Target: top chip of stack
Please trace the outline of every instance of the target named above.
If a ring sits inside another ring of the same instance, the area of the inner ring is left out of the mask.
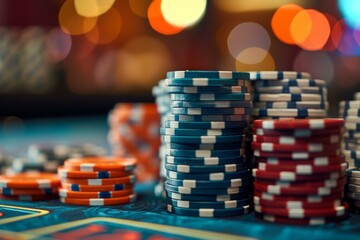
[[[332,119],[304,119],[282,120],[255,120],[253,124],[254,132],[252,146],[258,167],[252,170],[255,178],[254,191],[254,208],[257,216],[268,221],[292,224],[303,224],[310,225],[342,220],[346,217],[348,207],[346,203],[341,202],[346,181],[345,172],[347,165],[341,151],[342,128],[344,123],[343,119]],[[303,135],[299,134],[300,131],[308,133]]]
[[[252,111],[252,95],[248,88],[250,75],[247,73],[226,71],[176,71],[168,72],[165,81],[167,91],[170,95],[170,113],[165,118],[164,125],[160,130],[165,148],[165,164],[167,180],[165,186],[168,198],[168,211],[182,215],[204,217],[222,217],[247,214],[250,209],[251,198],[250,200],[252,178],[245,161],[245,150],[244,146],[245,136]]]
[[[325,118],[328,106],[327,97],[326,81],[318,79],[310,79],[310,74],[303,72],[279,71],[262,71],[260,72],[250,72],[250,76],[254,92],[254,117],[264,119],[269,118],[274,119],[291,118],[295,119],[308,118]]]
[[[66,160],[63,167],[58,167],[58,174],[61,179],[61,188],[59,189],[60,201],[64,203],[70,204],[92,206],[115,205],[130,203],[134,202],[137,199],[133,189],[136,178],[133,172],[137,163],[136,159],[129,158],[107,157],[85,157],[81,158],[74,158]]]
[[[339,112],[340,116],[344,118],[345,122],[345,130],[343,144],[342,146],[345,157],[348,164],[348,168],[347,172],[348,178],[348,183],[347,187],[346,196],[351,208],[353,209],[355,213],[360,214],[360,94],[356,92],[355,97],[356,100],[348,101],[340,101]]]

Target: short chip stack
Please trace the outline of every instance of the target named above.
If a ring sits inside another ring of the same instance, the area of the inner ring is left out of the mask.
[[[133,172],[136,166],[137,162],[135,159],[129,158],[105,157],[85,157],[83,158],[75,158],[66,160],[63,167],[58,168],[58,174],[61,179],[61,188],[59,189],[60,201],[67,204],[93,206],[116,205],[131,203],[137,200],[133,190],[136,178]]]
[[[252,146],[258,167],[252,171],[255,178],[254,189],[254,208],[257,216],[262,219],[274,222],[293,224],[323,224],[327,222],[340,221],[347,216],[348,204],[341,201],[346,181],[346,170],[347,164],[341,152],[341,140],[344,121],[340,119],[328,119],[265,120],[255,120],[253,124],[254,136]]]
[[[350,203],[350,206],[353,211],[359,214],[360,212],[360,97],[358,92],[355,96],[356,100],[350,101],[340,101],[340,116],[344,118],[345,122],[345,130],[343,144],[343,152],[345,156],[348,166],[347,174],[348,176],[346,196],[347,201]]]
[[[154,97],[156,97],[156,102],[158,111],[161,117],[161,127],[164,127],[164,122],[166,118],[170,111],[170,97],[169,93],[167,93],[165,84],[165,80],[160,80],[157,86],[154,86],[152,92]],[[164,156],[165,148],[163,141],[162,143],[159,150],[160,168],[160,180],[158,184],[156,186],[154,190],[155,195],[158,197],[166,198],[165,183],[166,177],[165,162],[165,154]]]
[[[160,143],[159,129],[160,125],[160,117],[155,104],[145,103],[139,104],[119,103],[110,111],[108,120],[110,128],[108,138],[114,156],[124,157],[135,157],[138,161],[138,166],[136,172],[137,177],[139,182],[152,181],[157,180],[159,176],[158,154]]]
[[[59,177],[55,174],[45,173],[18,173],[20,174],[4,175],[0,175],[0,199],[12,200],[27,201],[34,201],[47,200],[57,198],[58,188],[60,185],[60,181]]]
[[[327,116],[327,106],[328,108],[326,82],[327,81],[318,79],[310,79],[310,74],[303,72],[281,71],[262,71],[260,72],[251,72],[250,75],[252,82],[254,94],[254,109],[253,116],[258,119],[265,119],[269,118],[273,119],[290,118],[323,118]]]
[[[225,71],[176,71],[167,73],[166,86],[171,98],[170,113],[166,118],[164,125],[160,130],[165,148],[165,164],[167,180],[164,185],[167,192],[168,211],[180,215],[203,217],[223,217],[248,214],[250,210],[252,185],[251,173],[245,163],[245,152],[244,145],[245,135],[252,110],[252,96],[247,87],[249,77],[248,73]]]

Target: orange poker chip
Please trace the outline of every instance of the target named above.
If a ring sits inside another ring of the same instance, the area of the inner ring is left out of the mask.
[[[136,201],[136,196],[135,194],[133,195],[116,198],[88,198],[90,199],[84,198],[85,199],[79,198],[67,198],[61,197],[60,200],[62,203],[78,205],[93,206],[98,206],[115,205],[132,203]]]
[[[28,189],[4,188],[0,188],[0,194],[3,194],[4,196],[23,195],[52,195],[57,193],[59,191],[55,188],[43,189]]]
[[[133,183],[137,180],[136,179],[135,175],[131,175],[129,176],[117,178],[97,179],[82,179],[66,178],[62,179],[62,183],[77,184],[83,185],[96,186],[109,185],[118,184]]]
[[[31,172],[27,173],[22,173],[11,175],[4,175],[0,176],[0,188],[34,188],[38,189],[51,188],[55,188],[59,186],[60,186],[60,179],[56,174],[44,173],[36,173]]]
[[[85,172],[73,170],[69,170],[59,166],[58,170],[58,174],[60,178],[77,178],[84,179],[95,178],[99,179],[110,178],[115,178],[128,176],[132,174],[132,172],[130,171],[105,171],[89,172]]]
[[[0,199],[6,200],[25,201],[35,201],[48,200],[58,198],[58,195],[25,195],[13,196],[9,196],[1,195],[0,193]]]
[[[71,191],[67,189],[61,188],[60,187],[59,192],[60,197],[69,198],[115,198],[127,196],[128,196],[134,193],[132,189],[128,189],[119,191],[111,191],[91,192],[85,192]]]
[[[83,185],[75,184],[63,183],[62,186],[62,188],[73,191],[82,192],[93,192],[112,191],[121,191],[131,189],[135,188],[133,184],[123,184],[107,185],[97,186]]]
[[[85,172],[108,171],[132,171],[135,167],[137,163],[137,160],[133,158],[110,157],[109,157],[85,157],[81,158],[74,158],[66,160],[64,164],[65,169],[80,171]]]

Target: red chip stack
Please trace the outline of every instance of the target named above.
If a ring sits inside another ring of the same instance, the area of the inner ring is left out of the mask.
[[[135,157],[138,161],[138,166],[136,170],[136,175],[139,182],[151,181],[159,179],[159,164],[158,153],[160,145],[160,138],[159,134],[160,122],[160,117],[155,104],[148,104],[144,103],[140,104],[123,103],[119,103],[110,111],[108,119],[110,128],[108,136],[108,140],[112,148],[113,155],[120,157]]]
[[[253,174],[255,178],[254,189],[254,209],[257,216],[262,219],[273,222],[313,225],[343,220],[347,215],[348,205],[342,201],[343,194],[346,181],[346,169],[347,165],[341,151],[342,128],[344,123],[344,119],[331,119],[306,119],[284,120],[255,120],[253,124],[253,138],[252,147],[257,164],[257,168],[253,169]]]

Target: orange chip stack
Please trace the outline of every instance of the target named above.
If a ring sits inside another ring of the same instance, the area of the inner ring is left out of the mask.
[[[41,173],[27,172],[29,173],[24,173],[9,175],[0,175],[0,199],[10,200],[29,201],[36,201],[52,199],[57,197],[58,189],[60,185],[60,180],[56,174],[45,173]]]
[[[144,103],[140,104],[123,103],[119,103],[110,111],[108,120],[110,128],[108,138],[114,156],[125,157],[135,157],[138,161],[138,166],[136,170],[137,180],[141,182],[157,180],[159,177],[159,167],[158,152],[160,144],[159,128],[160,124],[160,117],[155,104],[148,104]]]
[[[136,159],[130,158],[108,157],[85,157],[81,158],[74,158],[66,160],[63,167],[58,167],[58,174],[61,179],[61,188],[59,189],[60,201],[67,204],[94,206],[117,205],[131,203],[136,200],[136,196],[134,193],[134,186],[136,178],[133,172],[137,164]]]

